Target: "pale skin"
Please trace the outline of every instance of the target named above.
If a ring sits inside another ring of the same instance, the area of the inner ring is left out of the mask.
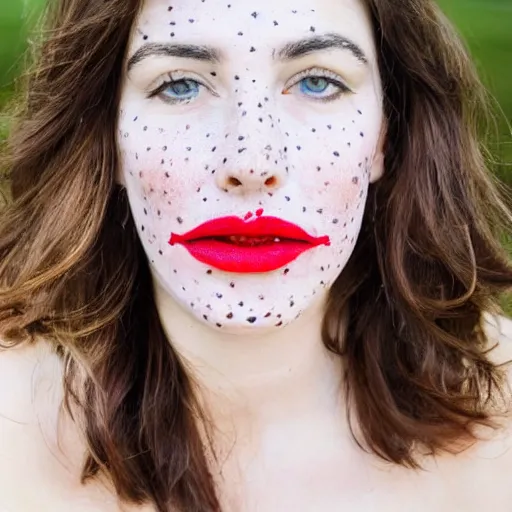
[[[383,175],[381,145],[385,129],[382,111],[382,94],[369,18],[357,0],[286,0],[250,2],[174,2],[147,0],[132,32],[120,107],[119,136],[122,163],[118,179],[127,189],[134,218],[151,266],[159,314],[169,339],[194,372],[200,394],[214,424],[219,464],[211,467],[225,512],[443,511],[507,511],[512,505],[512,492],[508,484],[512,470],[509,429],[459,455],[425,459],[426,473],[388,465],[356,447],[345,420],[345,403],[341,388],[342,361],[326,352],[319,335],[326,293],[347,262],[359,232],[368,186]],[[77,429],[65,414],[57,423],[61,394],[62,365],[42,343],[0,353],[0,512],[152,510],[148,507],[128,507],[119,503],[104,480],[80,486],[79,474],[85,448]],[[329,235],[332,244],[308,251],[279,271],[258,275],[222,273],[192,258],[183,247],[168,245],[170,232],[184,232],[206,220],[228,214],[243,216],[258,209],[296,223],[315,235]],[[289,59],[275,58],[288,42],[335,33],[352,44],[312,52]],[[214,62],[139,51],[147,45],[170,43],[213,46],[221,56]],[[499,362],[512,359],[512,322],[503,318],[500,325],[488,324],[489,339],[499,344],[492,357]],[[170,76],[180,82],[178,89],[160,87]]]

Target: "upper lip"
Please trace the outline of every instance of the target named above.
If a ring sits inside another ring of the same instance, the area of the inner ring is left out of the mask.
[[[176,243],[181,243],[204,238],[239,236],[255,237],[270,236],[287,239],[299,240],[311,244],[318,245],[325,242],[326,237],[315,237],[310,235],[304,230],[298,226],[290,222],[271,216],[263,216],[247,221],[235,216],[228,216],[211,220],[204,223],[181,235],[173,234],[170,240],[171,244]]]

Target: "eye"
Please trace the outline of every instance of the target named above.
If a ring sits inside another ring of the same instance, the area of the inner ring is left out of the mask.
[[[166,80],[155,90],[149,93],[148,98],[152,98],[157,96],[167,103],[172,104],[189,103],[195,99],[199,95],[201,87],[203,87],[203,84],[191,78],[184,78],[174,79],[169,75],[170,80]]]
[[[343,94],[347,92],[352,92],[343,82],[341,78],[336,73],[323,69],[316,68],[301,72],[293,78],[293,85],[287,88],[282,92],[285,94],[290,94],[293,88],[298,87],[301,94],[318,101],[328,102],[336,100]]]

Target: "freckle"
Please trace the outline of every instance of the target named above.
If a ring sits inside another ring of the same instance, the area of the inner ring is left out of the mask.
[[[245,151],[246,151],[247,148],[241,148],[237,150],[239,151],[238,152],[239,154]]]
[[[181,224],[183,223],[183,219],[181,217],[177,217],[177,221],[180,225]]]
[[[364,137],[364,133],[362,132],[360,132],[360,137]]]
[[[138,120],[138,116],[136,116],[133,120],[133,122],[136,122]]]
[[[147,215],[147,210],[145,207],[143,210],[145,215]]]
[[[214,72],[209,73],[211,74],[211,76],[215,77],[218,75],[216,74],[218,73]]]
[[[352,182],[354,185],[358,185],[359,183],[359,179],[357,176],[352,178]]]
[[[235,288],[235,283],[233,282],[231,282],[230,285],[231,288]]]
[[[228,159],[226,158],[223,159],[223,164],[225,164],[226,163]]]
[[[187,149],[186,150],[189,152],[190,152],[192,148],[189,146],[185,148]]]
[[[290,301],[290,307],[293,307],[295,305],[294,301]]]
[[[289,196],[285,196],[285,200],[289,202],[290,201],[290,197]]]
[[[171,32],[170,35],[171,37],[175,37],[175,33],[173,32]]]
[[[204,320],[208,320],[208,319],[207,315],[203,315]]]
[[[269,312],[263,317],[265,318],[269,318],[271,316],[271,312]]]
[[[362,115],[362,111],[358,109],[358,111],[357,109],[358,114]]]
[[[214,146],[211,151],[214,152],[215,152],[217,148],[218,147]]]
[[[141,227],[141,231],[145,232],[143,231],[145,231],[145,227],[143,224]]]
[[[168,9],[168,11],[172,11],[173,10],[173,6],[169,6]]]
[[[188,23],[194,23],[194,21],[196,20],[192,19],[187,20],[190,22]]]
[[[274,325],[277,327],[279,327],[283,325],[283,322],[281,321],[278,323]]]
[[[333,224],[338,224],[339,220],[337,219],[333,219]]]
[[[255,317],[248,317],[247,319],[247,323],[248,322],[252,324],[256,322],[257,318]]]
[[[216,293],[216,297],[220,299],[222,299],[223,295],[220,293]]]
[[[252,17],[256,19],[256,18],[258,15],[258,13],[257,12],[253,12],[251,15]]]
[[[143,129],[143,131],[147,131],[148,127],[146,126],[144,126]]]
[[[207,198],[205,198],[207,197],[203,198],[203,202],[207,202]]]
[[[332,125],[328,124],[327,127],[330,131],[332,129]]]
[[[178,273],[176,269],[173,269],[174,274],[177,274]]]
[[[216,323],[216,325],[218,328],[222,328],[222,324],[218,323]]]
[[[315,27],[311,26],[310,29],[311,32],[315,32],[316,31]]]
[[[160,255],[163,255],[163,251],[161,250],[158,251]]]
[[[244,305],[244,302],[242,301],[237,304],[241,307],[245,306]]]
[[[261,118],[258,118],[258,120],[261,124],[263,122],[263,118],[259,117]]]
[[[340,155],[338,151],[334,151],[333,154],[334,156],[339,157]]]
[[[212,270],[210,269],[208,269],[206,273],[209,275],[213,274],[212,273]]]
[[[324,213],[323,212],[323,209],[317,209],[316,212],[320,214]]]
[[[289,268],[286,268],[283,273],[285,275],[287,275],[289,272],[290,271]]]
[[[145,34],[143,37],[143,40],[147,40],[148,38],[147,34],[146,36]]]
[[[165,177],[168,178],[170,177],[170,174],[167,172],[165,172]]]
[[[238,139],[240,141],[242,141],[246,138],[243,136],[239,136]]]
[[[239,31],[241,32],[238,32],[238,36],[243,36],[243,32]]]
[[[232,312],[228,313],[226,316],[226,318],[231,319],[232,319],[234,315],[233,314]]]
[[[298,145],[297,148],[298,152],[299,151],[302,149],[300,145]]]
[[[253,47],[251,47],[250,50],[251,53],[256,51],[257,50]]]
[[[274,20],[273,22],[274,26],[278,26],[278,22]]]

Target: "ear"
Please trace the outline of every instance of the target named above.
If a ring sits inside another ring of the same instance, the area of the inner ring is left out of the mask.
[[[384,150],[383,150],[387,132],[387,124],[383,121],[382,125],[379,138],[374,155],[371,166],[370,171],[370,183],[374,183],[382,177],[384,173]]]

